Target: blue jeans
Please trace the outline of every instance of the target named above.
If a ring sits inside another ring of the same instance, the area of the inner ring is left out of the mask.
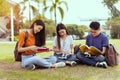
[[[82,63],[95,66],[97,62],[101,62],[105,60],[105,57],[103,55],[99,55],[90,57],[86,57],[85,54],[84,54],[79,50],[76,55],[76,56]]]
[[[76,59],[76,55],[69,55],[71,56],[66,59],[60,59],[59,57],[63,56],[61,55],[63,54],[58,54],[54,53],[54,55],[57,59],[57,62],[61,62],[72,61],[76,61],[77,57]]]
[[[46,58],[42,58],[34,54],[35,55],[28,55],[26,56],[22,55],[22,67],[24,67],[30,64],[34,64],[38,66],[49,68],[53,65],[52,64],[56,63],[57,59],[55,56],[51,56]]]

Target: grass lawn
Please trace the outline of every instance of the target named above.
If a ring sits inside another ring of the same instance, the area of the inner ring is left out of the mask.
[[[13,56],[13,54],[15,43],[0,43],[0,80],[120,80],[120,65],[113,67],[108,67],[107,69],[99,68],[91,66],[83,65],[78,65],[74,67],[66,66],[68,67],[60,68],[43,69],[38,69],[34,71],[24,70],[26,69],[21,68],[20,62],[15,62]],[[114,44],[116,48],[117,48],[119,53],[120,53],[120,49],[119,51],[120,45],[120,40],[114,39],[116,40],[110,40],[110,43]],[[53,52],[48,52],[50,53],[42,53],[38,54],[39,56],[44,57],[48,56],[53,54]],[[83,44],[86,42],[83,40],[77,40],[76,39],[75,44]],[[53,41],[47,41],[47,46],[51,48],[52,48]]]

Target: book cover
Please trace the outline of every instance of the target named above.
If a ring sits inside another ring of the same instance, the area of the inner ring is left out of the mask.
[[[87,52],[91,52],[92,55],[97,55],[101,54],[101,51],[95,47],[93,46],[88,47],[87,45],[82,45],[79,47],[80,49],[83,53]]]
[[[41,47],[37,49],[37,52],[45,52],[49,51],[49,48],[43,47]]]

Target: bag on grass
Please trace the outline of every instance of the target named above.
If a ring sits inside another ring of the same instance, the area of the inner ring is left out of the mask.
[[[77,45],[75,45],[74,48],[74,54],[75,54],[80,50],[79,46],[80,48],[81,44]]]
[[[115,48],[112,44],[109,44],[106,51],[105,55],[106,61],[109,66],[116,66],[118,63],[118,53]]]
[[[15,62],[16,61],[21,61],[21,54],[23,53],[19,52],[18,51],[18,41],[15,46],[14,53]],[[28,32],[26,30],[25,35],[24,43],[25,42],[23,46],[24,48],[25,46],[25,44],[28,37]]]

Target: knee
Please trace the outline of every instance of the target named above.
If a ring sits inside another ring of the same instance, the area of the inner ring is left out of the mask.
[[[57,57],[53,56],[51,58],[53,63],[56,63],[57,61]]]
[[[82,52],[80,51],[79,50],[76,54],[76,57],[79,58],[82,56]]]
[[[24,67],[28,64],[24,62],[21,62],[21,66]]]
[[[79,50],[76,55],[77,60],[78,59],[81,59],[82,57],[81,52]]]
[[[105,60],[105,57],[103,55],[99,55],[97,58],[97,60],[101,62]]]

